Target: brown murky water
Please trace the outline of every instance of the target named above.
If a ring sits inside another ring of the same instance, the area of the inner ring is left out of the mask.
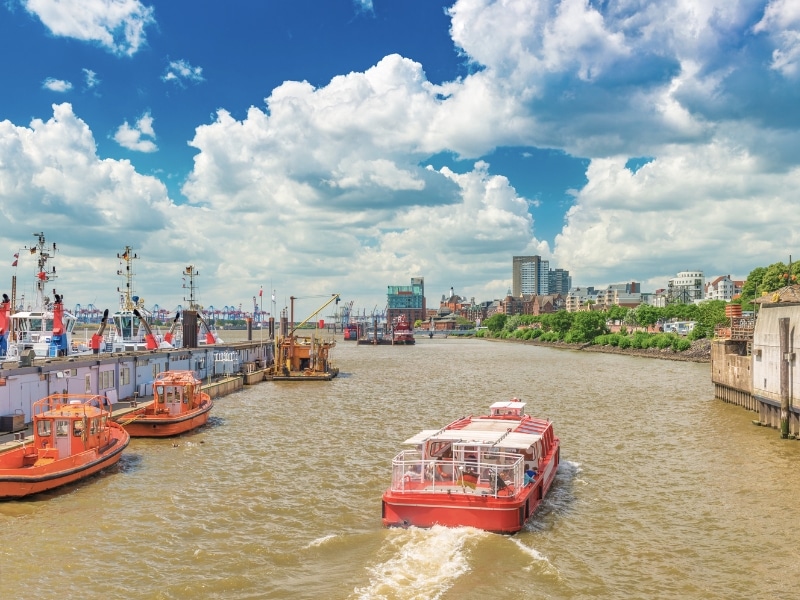
[[[132,440],[118,468],[86,482],[24,501],[0,503],[0,597],[7,598],[441,599],[530,598],[638,598],[713,599],[790,597],[800,574],[800,550],[792,527],[797,513],[799,443],[779,440],[778,432],[752,426],[753,414],[713,399],[709,366],[469,340],[420,339],[415,347],[364,347],[340,340],[333,357],[343,373],[331,383],[264,383],[216,401],[211,424],[197,433],[172,440]],[[562,464],[552,491],[524,531],[510,538],[469,529],[384,530],[380,521],[380,496],[388,482],[390,461],[402,441],[422,428],[434,428],[466,413],[484,412],[490,403],[516,396],[527,401],[530,413],[551,418],[562,441]]]

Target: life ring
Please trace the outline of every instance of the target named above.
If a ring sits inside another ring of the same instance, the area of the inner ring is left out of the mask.
[[[405,483],[410,483],[411,481],[411,476],[407,474],[406,474],[403,479]]]
[[[441,463],[437,462],[435,468],[436,475],[437,475],[439,480],[444,481],[450,481],[454,478],[452,473],[447,473],[442,467]]]

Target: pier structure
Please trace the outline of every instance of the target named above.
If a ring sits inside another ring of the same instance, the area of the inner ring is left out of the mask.
[[[15,417],[0,421],[26,426],[32,419],[32,404],[41,398],[54,394],[96,394],[106,396],[115,408],[124,408],[126,404],[137,404],[152,396],[152,383],[158,373],[170,370],[191,370],[205,383],[207,393],[213,398],[264,380],[265,367],[274,362],[274,349],[272,343],[248,341],[224,344],[202,345],[192,348],[176,348],[120,353],[75,355],[68,357],[38,358],[30,353],[24,353],[19,359],[0,362],[0,416]]]
[[[756,318],[731,317],[731,327],[720,329],[712,346],[711,367],[716,398],[742,407],[757,413],[756,424],[777,429],[783,438],[800,439],[800,365],[796,351],[800,346],[800,286],[792,285],[755,300],[761,307]]]

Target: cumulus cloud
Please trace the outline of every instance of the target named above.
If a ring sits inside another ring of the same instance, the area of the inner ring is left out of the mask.
[[[135,126],[130,126],[127,120],[118,128],[114,135],[114,140],[123,147],[135,151],[148,153],[158,151],[157,145],[153,141],[156,137],[153,127],[153,119],[150,113],[146,113],[136,121]]]
[[[69,103],[53,105],[53,116],[45,122],[35,118],[28,127],[15,126],[7,120],[0,122],[0,217],[5,232],[17,224],[26,224],[31,213],[45,215],[54,228],[61,230],[78,229],[91,238],[90,231],[110,233],[112,237],[119,237],[124,230],[141,231],[164,223],[166,210],[170,204],[163,185],[156,179],[138,174],[129,162],[101,159],[97,156],[95,141],[86,123],[75,115]],[[87,221],[86,216],[90,208],[93,218]]]
[[[171,61],[162,76],[162,81],[167,82],[172,82],[182,87],[187,83],[191,83],[195,84],[203,82],[204,78],[202,74],[202,68],[193,66],[183,59],[176,61]]]
[[[22,0],[24,6],[28,12],[38,17],[54,36],[67,37],[98,44],[115,54],[131,56],[137,52],[146,41],[145,28],[155,23],[153,8],[145,6],[137,0]]]
[[[116,201],[122,196],[147,213],[152,237],[163,241],[165,255],[207,261],[205,295],[229,302],[250,294],[269,279],[280,289],[305,295],[339,293],[365,301],[383,302],[386,284],[404,284],[414,275],[456,287],[458,293],[482,300],[503,295],[511,283],[511,255],[538,254],[571,271],[577,284],[587,285],[668,277],[685,268],[744,276],[751,268],[784,259],[796,243],[800,225],[791,204],[800,179],[800,123],[793,108],[800,99],[793,69],[792,38],[798,20],[793,2],[773,1],[760,13],[751,1],[713,0],[634,4],[584,1],[458,0],[450,9],[452,39],[471,65],[468,75],[436,86],[426,79],[424,65],[399,55],[388,55],[364,71],[341,74],[322,86],[287,80],[237,119],[233,109],[220,108],[213,122],[197,126],[190,144],[197,152],[183,188],[186,204],[170,203],[158,181],[135,173],[127,162],[97,158],[91,133],[68,105],[56,106],[53,119],[23,128],[0,122],[0,200],[36,196],[42,213],[85,213],[90,201],[102,196],[105,226],[132,210]],[[536,232],[540,203],[521,194],[486,156],[501,146],[548,148],[587,160],[586,185],[572,192],[571,205],[552,247]],[[122,146],[139,151],[156,150],[152,117],[147,113],[132,126],[125,122],[114,136]],[[164,73],[165,82],[202,82],[202,69],[177,60]],[[447,153],[468,161],[463,169],[430,166],[431,157]],[[19,202],[0,211],[3,219],[23,219]],[[650,160],[636,170],[625,167],[633,156]],[[79,198],[81,176],[90,181],[88,198]]]
[[[48,78],[43,81],[42,87],[51,91],[62,93],[70,91],[73,87],[71,82],[54,78]]]

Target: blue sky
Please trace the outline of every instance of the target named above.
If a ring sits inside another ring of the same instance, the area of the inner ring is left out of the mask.
[[[171,307],[183,303],[182,270],[191,263],[200,271],[198,297],[204,305],[250,305],[259,288],[275,289],[279,309],[289,296],[301,297],[297,312],[310,311],[333,291],[367,309],[385,304],[386,288],[423,275],[430,306],[449,288],[479,301],[502,297],[510,287],[512,255],[539,254],[572,273],[575,284],[595,286],[636,280],[652,291],[680,270],[702,269],[708,277],[725,274],[743,278],[752,268],[787,259],[797,244],[800,221],[794,200],[799,182],[800,9],[795,1],[677,0],[659,2],[564,0],[388,0],[246,1],[212,6],[179,0],[3,0],[0,11],[0,243],[10,257],[0,281],[17,274],[19,291],[30,289],[35,263],[27,256],[12,270],[13,252],[34,242],[38,230],[59,245],[57,287],[68,302],[115,308],[119,252],[128,244],[138,252],[136,290],[150,304]]]

